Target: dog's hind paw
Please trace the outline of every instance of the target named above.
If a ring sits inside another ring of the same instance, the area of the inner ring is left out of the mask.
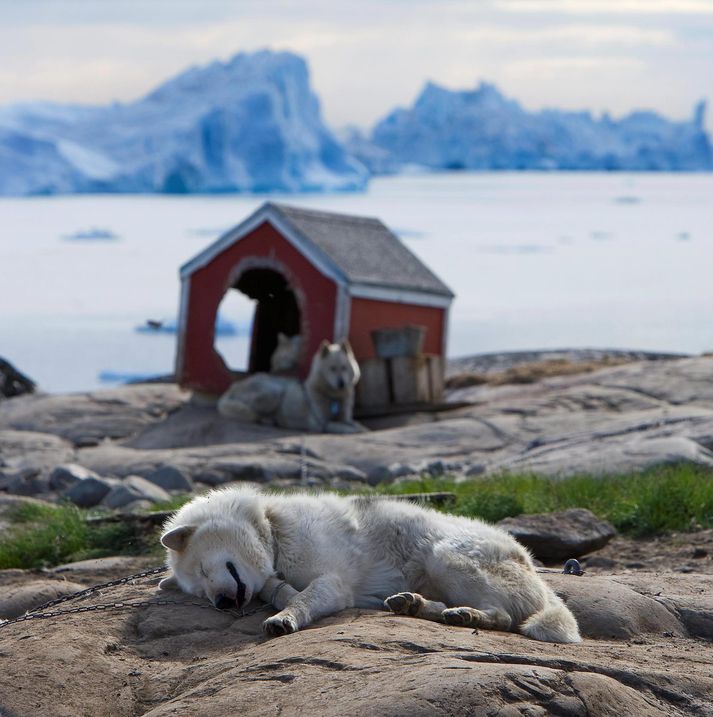
[[[290,634],[296,632],[299,628],[296,620],[291,616],[278,614],[267,619],[262,624],[263,630],[267,635],[272,637]]]
[[[384,603],[387,609],[398,615],[406,615],[415,616],[423,605],[423,597],[417,593],[403,592],[391,596],[385,599]]]

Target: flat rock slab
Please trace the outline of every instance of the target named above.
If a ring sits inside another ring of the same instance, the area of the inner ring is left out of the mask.
[[[124,386],[116,389],[86,393],[59,395],[38,395],[24,396],[3,403],[0,412],[0,429],[10,429],[52,434],[62,437],[76,446],[96,445],[107,439],[123,439],[135,435],[143,428],[164,418],[187,400],[188,395],[173,384]]]
[[[685,626],[665,604],[652,597],[641,594],[629,587],[609,578],[548,574],[546,579],[576,616],[583,637],[606,640],[629,639],[650,635],[682,637],[688,635]],[[704,604],[701,609],[704,614],[708,609]]]
[[[110,557],[89,559],[63,564],[55,567],[50,570],[53,576],[60,576],[64,579],[84,582],[90,585],[132,575],[157,566],[161,561],[155,558],[124,556],[112,556]]]
[[[0,429],[0,473],[9,472],[25,469],[34,469],[41,471],[72,460],[75,454],[74,446],[70,442],[50,433],[28,430]],[[0,405],[0,417],[7,411],[7,405],[13,402],[7,402]],[[12,399],[20,401],[24,399]]]
[[[616,534],[614,527],[608,522],[599,518],[587,509],[570,509],[546,514],[526,514],[503,519],[498,524],[532,552],[536,558],[547,563],[557,562],[579,557],[604,547]]]
[[[516,634],[464,629],[381,612],[349,610],[323,620],[303,632],[270,640],[261,634],[261,623],[270,610],[243,617],[193,605],[196,599],[175,595],[176,604],[79,614],[0,628],[3,686],[0,709],[18,717],[45,717],[167,715],[226,717],[273,714],[319,716],[487,715],[493,717],[568,715],[587,717],[632,715],[654,717],[713,714],[713,644],[688,638],[683,628],[661,604],[660,624],[645,614],[656,600],[618,582],[619,578],[549,577],[581,619],[589,612],[593,623],[628,611],[630,629],[619,630],[617,639],[612,639],[605,624],[585,627],[602,638],[575,645],[556,645],[533,641]],[[155,583],[117,586],[109,595],[114,602],[157,598]],[[694,576],[685,576],[687,597],[704,588]]]

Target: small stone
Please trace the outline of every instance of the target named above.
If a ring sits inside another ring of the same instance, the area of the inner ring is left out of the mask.
[[[196,474],[194,477],[194,481],[212,486],[219,486],[233,481],[232,476],[226,472],[217,470],[211,470]]]
[[[360,482],[362,483],[367,482],[367,475],[362,471],[354,467],[345,465],[346,466],[340,466],[333,471],[332,472],[332,476],[337,479],[340,479],[345,481]]]
[[[695,547],[691,557],[694,559],[699,559],[704,558],[708,556],[708,552],[706,549],[699,547]]]
[[[440,477],[444,475],[448,471],[448,467],[444,461],[440,459],[429,462],[424,466],[424,472],[428,473],[431,477]]]
[[[468,477],[477,476],[481,475],[485,472],[486,468],[485,464],[479,463],[475,463],[477,464],[472,464],[464,469],[464,475]]]
[[[112,486],[117,485],[117,481],[111,479],[96,477],[89,477],[73,485],[62,494],[77,506],[87,508],[96,506],[103,500],[112,489]]]
[[[121,514],[131,514],[144,513],[151,510],[153,506],[152,501],[140,499],[128,503],[121,508]]]
[[[546,562],[556,562],[578,557],[602,548],[615,536],[616,532],[612,525],[606,521],[602,520],[586,509],[570,509],[564,511],[542,514],[526,514],[501,520],[498,525],[531,550],[535,556]]]
[[[389,473],[392,479],[396,479],[408,476],[413,476],[418,474],[417,470],[414,466],[397,462],[388,466]]]
[[[6,490],[11,494],[25,496],[32,496],[50,491],[48,480],[40,475],[38,470],[27,469],[19,472],[7,482]]]
[[[52,490],[64,490],[80,481],[91,477],[98,478],[97,474],[90,470],[78,464],[66,464],[57,466],[53,469],[49,477],[49,485]]]
[[[133,502],[140,500],[145,500],[145,498],[140,492],[128,485],[123,484],[119,484],[110,489],[101,502],[103,506],[113,510],[121,509]]]
[[[384,482],[388,482],[393,479],[387,465],[378,465],[370,470],[367,475],[367,481],[369,485],[374,486]]]
[[[253,459],[237,460],[222,463],[219,470],[224,471],[228,476],[230,481],[249,481],[264,482],[272,477],[290,477],[283,475],[284,471],[276,468],[276,466],[271,466],[267,469],[262,463]],[[299,476],[299,468],[294,464],[294,472]]]
[[[189,477],[180,469],[172,465],[165,465],[146,476],[145,479],[167,491],[186,492],[191,492],[193,489],[193,483]]]
[[[10,474],[0,471],[0,491],[7,491],[8,487],[14,478],[14,475]]]
[[[135,490],[140,494],[142,498],[154,502],[164,502],[170,500],[170,494],[162,487],[138,475],[131,475],[124,479],[124,484]]]

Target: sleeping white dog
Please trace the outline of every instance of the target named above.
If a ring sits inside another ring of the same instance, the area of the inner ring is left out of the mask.
[[[246,488],[213,491],[186,504],[166,523],[161,542],[166,547],[172,576],[162,581],[161,588],[177,587],[195,596],[208,598],[217,608],[244,607],[255,595],[272,604],[280,611],[263,623],[269,635],[292,633],[321,618],[349,607],[385,608],[397,613],[455,625],[518,632],[538,640],[566,643],[581,641],[577,624],[571,612],[537,574],[528,552],[503,530],[480,521],[446,515],[405,502],[377,498],[298,494],[277,495]]]

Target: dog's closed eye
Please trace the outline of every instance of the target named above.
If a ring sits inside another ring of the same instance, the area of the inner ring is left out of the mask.
[[[245,599],[246,588],[245,584],[241,581],[237,570],[232,562],[228,561],[226,567],[237,584],[237,596],[236,596],[238,607],[242,607]]]
[[[226,567],[235,581],[239,584],[241,582],[237,570],[232,562],[226,562]]]

